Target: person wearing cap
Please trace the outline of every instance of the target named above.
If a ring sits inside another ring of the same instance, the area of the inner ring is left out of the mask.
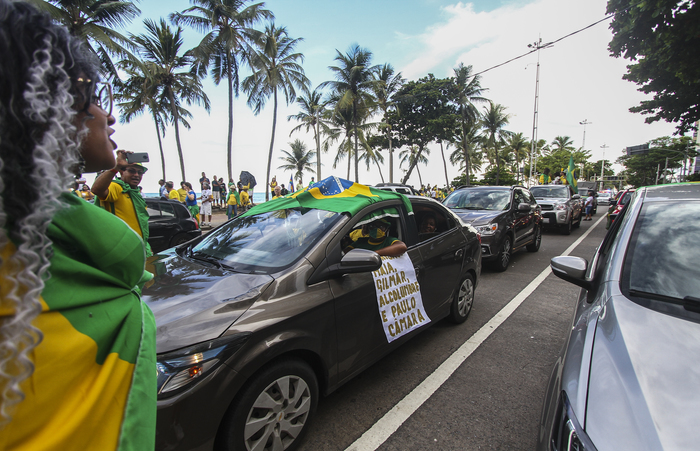
[[[99,206],[123,220],[126,224],[140,236],[145,244],[146,256],[151,256],[152,252],[148,243],[149,231],[146,204],[138,188],[144,173],[148,170],[140,163],[128,163],[127,158],[127,152],[123,150],[117,150],[116,166],[112,169],[105,171],[97,177],[92,187],[92,192],[96,196],[95,205]],[[119,178],[113,178],[119,174]]]
[[[200,215],[201,221],[201,225],[206,226],[211,226],[212,212],[212,191],[208,182],[204,182],[202,185],[201,197],[200,198],[201,202]],[[206,220],[208,215],[208,221]]]
[[[382,218],[374,221],[368,224],[363,225],[362,230],[362,235],[345,248],[346,252],[353,249],[365,249],[375,251],[381,256],[390,256],[395,257],[400,256],[406,252],[407,248],[406,244],[397,238],[388,236],[391,225],[389,220]]]
[[[242,186],[242,190],[240,193],[240,201],[241,209],[244,213],[249,207],[250,209],[250,197],[248,193],[249,185],[244,185]]]

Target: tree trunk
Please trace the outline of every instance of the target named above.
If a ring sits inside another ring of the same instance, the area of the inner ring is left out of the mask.
[[[159,146],[162,168],[162,175],[163,181],[167,181],[166,176],[165,164],[164,153],[161,136],[160,135],[159,123],[157,114],[153,111],[153,117],[156,128]]]
[[[380,175],[382,183],[386,182],[385,181],[383,177],[382,170],[381,172],[381,167],[379,163],[375,158],[374,161],[378,168]]]
[[[419,183],[421,186],[422,188],[423,184],[422,181],[422,177],[420,171],[418,167],[416,167],[417,172],[419,177]]]
[[[232,167],[232,147],[233,125],[233,82],[231,78],[230,61],[230,51],[227,51],[227,63],[226,74],[228,82],[228,94],[229,108],[228,129],[227,152],[227,167],[229,180],[233,180]]]
[[[321,175],[321,159],[320,136],[320,132],[319,130],[318,117],[314,126],[315,137],[316,147],[317,172],[316,176],[318,181],[322,180]]]
[[[273,118],[272,131],[269,150],[266,178],[265,200],[268,201],[269,199],[269,187],[270,181],[271,163],[273,151],[274,141],[276,126],[276,116],[278,104],[277,93],[276,87],[273,92],[274,99],[273,114]]]
[[[353,101],[353,114],[354,136],[354,152],[355,174],[355,182],[359,184],[359,162],[358,143],[357,120],[357,108],[356,101]]]
[[[449,187],[449,180],[448,178],[447,167],[444,152],[443,146],[443,142],[441,141],[440,140],[440,145],[443,162],[445,176],[446,182],[446,187],[450,188]]]
[[[500,162],[498,149],[497,145],[494,145],[494,149],[496,160],[497,169],[496,180],[496,185],[500,185]]]
[[[391,131],[390,127],[388,132],[389,144],[389,182],[393,184],[393,151],[392,144]]]
[[[406,174],[402,180],[401,184],[406,184],[406,183],[410,176],[414,167],[416,167],[418,161],[422,153],[423,149],[423,145],[419,143],[419,150],[418,152],[413,159],[408,169]]]
[[[171,107],[174,120],[174,125],[179,159],[181,170],[182,177],[182,181],[187,181],[184,162],[183,153],[180,140],[179,127],[179,116],[177,111],[177,107],[175,103],[174,94],[170,86],[168,89],[169,98],[171,103]]]
[[[347,155],[348,161],[347,176],[347,180],[350,180],[350,175],[352,158],[350,149],[348,149],[348,157]]]
[[[471,170],[470,157],[468,147],[469,147],[466,138],[467,134],[465,125],[463,123],[462,130],[462,144],[464,155],[465,162],[466,180],[466,186],[470,186],[470,174]]]

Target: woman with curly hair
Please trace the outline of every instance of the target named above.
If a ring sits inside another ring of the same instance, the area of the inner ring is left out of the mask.
[[[115,168],[111,89],[99,83],[93,57],[66,30],[26,3],[0,0],[0,203],[0,449],[105,450],[145,450],[154,448],[156,392],[155,325],[152,313],[140,298],[140,288],[151,276],[144,271],[145,253],[143,240],[120,219],[68,192],[71,184],[81,173]]]

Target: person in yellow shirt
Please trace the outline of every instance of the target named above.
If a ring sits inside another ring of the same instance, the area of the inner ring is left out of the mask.
[[[180,202],[184,204],[186,203],[187,197],[189,190],[186,185],[187,182],[183,181],[181,183],[181,187],[177,190],[179,203]]]
[[[272,198],[272,199],[276,199],[282,197],[281,191],[281,187],[279,185],[274,187],[274,194]]]
[[[226,201],[227,205],[227,213],[228,219],[232,219],[234,217],[238,215],[238,206],[240,201],[240,197],[236,190],[234,186],[229,193]]]
[[[244,185],[243,190],[240,194],[240,201],[241,209],[244,213],[249,207],[250,209],[250,203],[251,205],[250,198],[248,192],[248,185]]]

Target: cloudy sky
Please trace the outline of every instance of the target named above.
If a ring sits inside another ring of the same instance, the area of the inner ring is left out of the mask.
[[[265,5],[276,15],[275,24],[286,27],[291,37],[304,38],[297,50],[305,55],[304,67],[313,87],[333,78],[327,67],[333,65],[337,50],[344,53],[355,43],[373,52],[373,64],[389,63],[408,80],[416,80],[431,73],[440,78],[452,76],[454,68],[461,62],[480,72],[527,52],[527,45],[536,41],[552,42],[605,18],[606,0],[483,0],[456,3],[445,0],[356,0],[352,2],[329,0],[268,0]],[[553,47],[540,51],[540,91],[538,137],[551,142],[554,137],[564,135],[572,138],[576,147],[583,145],[585,120],[585,148],[591,151],[594,161],[601,159],[615,160],[625,148],[673,133],[673,125],[665,123],[645,124],[643,115],[629,113],[628,109],[644,98],[635,85],[621,79],[626,70],[627,61],[610,57],[606,46],[612,37],[607,20],[558,42]],[[212,104],[210,114],[198,107],[190,107],[194,116],[191,130],[181,130],[187,178],[194,182],[203,170],[209,175],[226,176],[226,149],[228,113],[226,88],[207,80],[204,86]],[[505,106],[510,117],[509,130],[532,137],[537,52],[482,74],[482,86],[488,89],[486,97]],[[246,104],[245,94],[241,94],[234,106],[233,171],[236,177],[243,169],[253,173],[260,184],[264,184],[272,121],[272,102],[256,117]],[[119,124],[114,137],[120,148],[151,154],[151,170],[145,175],[143,184],[145,192],[155,192],[161,175],[157,139],[152,121],[143,116],[129,124]],[[280,183],[288,183],[291,174],[278,169],[282,149],[289,150],[289,142],[297,137],[313,148],[313,136],[300,133],[288,136],[296,123],[287,121],[287,116],[299,112],[295,104],[287,106],[282,102],[279,109],[271,175],[276,175]],[[166,17],[169,12],[183,10],[189,6],[188,0],[172,0],[167,2],[144,1],[139,4],[143,14],[128,27],[130,32],[141,33],[143,19]],[[428,166],[420,168],[424,183],[444,185],[445,179],[439,146],[432,146]],[[172,127],[164,139],[167,179],[178,182],[181,177]],[[324,177],[331,174],[345,177],[346,165],[332,168],[335,152],[321,155]],[[361,167],[359,182],[369,184],[382,182],[378,170]],[[195,47],[202,36],[189,29],[185,34],[185,48]],[[460,171],[448,164],[448,176],[451,181]],[[409,183],[418,185],[418,175],[414,170]],[[402,172],[395,158],[395,181]],[[387,165],[382,172],[388,178]]]

